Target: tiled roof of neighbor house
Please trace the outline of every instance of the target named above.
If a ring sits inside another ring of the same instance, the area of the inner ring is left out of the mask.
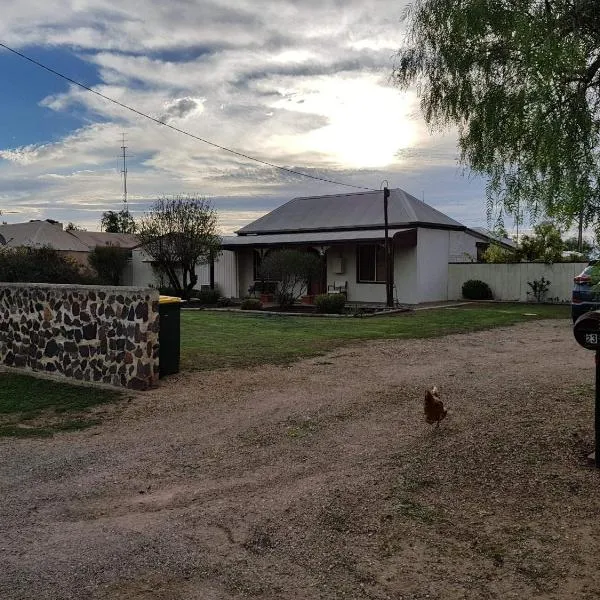
[[[129,249],[139,245],[139,241],[136,236],[129,234],[81,231],[77,230],[69,231],[63,230],[61,223],[53,221],[36,220],[24,223],[0,225],[0,246],[5,245],[9,247],[39,247],[48,246],[61,251],[88,252],[97,246],[104,246],[111,245]]]
[[[90,249],[90,250],[97,246],[117,246],[123,248],[130,249],[138,246],[140,243],[137,237],[132,234],[119,233],[97,232],[75,230],[70,232],[68,232],[76,237]]]
[[[323,230],[358,229],[380,228],[384,226],[383,191],[295,198],[237,231],[238,235],[312,231]],[[388,204],[388,221],[390,227],[423,226],[425,225],[450,229],[464,229],[463,225],[400,189],[391,189]]]
[[[62,230],[62,224],[56,222],[42,221],[32,221],[25,223],[0,225],[0,234],[4,241],[3,245],[10,247],[38,247],[49,246],[57,250],[68,251],[85,252],[89,252],[89,247],[69,232]]]

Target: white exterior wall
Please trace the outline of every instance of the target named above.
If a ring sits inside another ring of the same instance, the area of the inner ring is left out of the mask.
[[[222,296],[229,298],[239,298],[238,289],[236,256],[234,252],[228,250],[224,250],[215,261],[215,266],[214,275],[215,285],[219,290]],[[210,264],[204,264],[197,266],[196,271],[198,278],[198,282],[194,289],[200,289],[202,285],[210,285]]]
[[[449,253],[448,262],[452,263],[477,262],[477,247],[476,245],[479,240],[473,236],[463,231],[449,231]]]
[[[394,299],[401,304],[417,304],[419,301],[418,276],[417,247],[409,248],[396,248],[394,251],[394,283],[395,287],[394,294]]]
[[[462,300],[462,286],[465,281],[476,279],[483,281],[489,285],[496,300],[527,302],[530,298],[526,293],[531,290],[528,282],[544,278],[550,281],[550,287],[547,294],[547,298],[554,298],[558,297],[560,302],[570,302],[573,284],[573,278],[580,273],[589,263],[556,263],[551,265],[540,263],[494,264],[477,263],[475,264],[448,264],[449,275],[448,280],[448,300]]]
[[[418,303],[446,300],[448,289],[448,270],[450,239],[450,230],[417,228],[417,237]]]
[[[347,297],[349,302],[360,302],[385,303],[385,285],[377,283],[357,283],[357,247],[354,243],[349,245],[331,247],[327,252],[326,256],[327,260],[327,286],[331,285],[336,281],[347,281],[348,287],[348,293]],[[343,263],[343,273],[334,273],[334,267],[341,256]]]
[[[124,271],[124,276],[123,285],[132,286],[159,287],[159,282],[150,264],[148,255],[142,249],[133,249],[132,254],[131,261]]]

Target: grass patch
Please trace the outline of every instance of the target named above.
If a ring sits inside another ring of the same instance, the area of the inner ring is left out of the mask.
[[[59,432],[80,430],[99,424],[99,419],[90,418],[89,411],[94,406],[123,399],[123,392],[103,388],[85,387],[31,377],[20,373],[0,372],[0,437],[49,437]]]
[[[465,333],[540,319],[568,319],[571,307],[562,305],[484,304],[471,304],[461,307],[418,311],[391,316],[364,319],[344,318],[319,318],[227,313],[204,311],[181,311],[181,369],[201,370],[223,367],[248,367],[268,363],[286,363],[300,358],[319,355],[343,344],[360,340],[425,338],[442,336],[455,333]],[[526,315],[535,312],[535,316]]]

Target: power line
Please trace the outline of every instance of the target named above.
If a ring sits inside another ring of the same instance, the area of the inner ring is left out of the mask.
[[[69,82],[110,102],[165,127],[214,147],[232,154],[282,171],[312,179],[343,186],[372,191],[378,191],[371,188],[336,181],[312,175],[277,165],[245,154],[215,143],[169,124],[162,121],[132,107],[103,94],[73,79],[14,49],[0,42],[0,47]]]

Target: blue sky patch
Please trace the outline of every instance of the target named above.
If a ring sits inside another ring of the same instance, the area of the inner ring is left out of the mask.
[[[85,124],[91,116],[84,109],[72,107],[68,112],[57,112],[46,107],[40,106],[40,102],[49,95],[65,92],[69,89],[70,83],[7,51],[0,50],[0,72],[2,73],[4,85],[0,87],[0,103],[4,112],[0,134],[0,148],[6,149],[31,144],[41,144],[56,141]],[[101,82],[96,67],[79,57],[67,48],[61,49],[46,49],[37,47],[21,48],[23,53],[60,72],[90,87]],[[96,114],[93,121],[98,121]]]

